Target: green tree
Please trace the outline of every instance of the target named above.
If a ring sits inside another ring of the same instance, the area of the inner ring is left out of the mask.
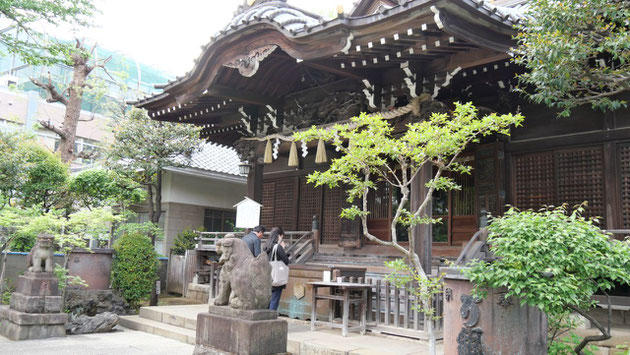
[[[535,0],[529,2],[528,19],[519,28],[517,39],[519,44],[515,51],[515,62],[524,66],[529,71],[519,76],[521,91],[536,103],[543,103],[560,111],[560,116],[568,116],[571,110],[579,105],[590,104],[594,108],[602,110],[616,109],[626,105],[626,101],[614,96],[630,90],[630,29],[628,20],[630,16],[630,2],[615,0],[568,0],[564,1],[548,0]]]
[[[197,243],[196,238],[200,237],[196,231],[188,228],[186,228],[176,236],[171,249],[171,253],[174,255],[185,255],[186,250],[194,250]],[[203,231],[203,228],[199,228],[198,231]]]
[[[22,143],[27,139],[24,135],[6,130],[0,130],[0,151],[2,154],[0,157],[0,210],[9,202],[16,192],[20,190],[26,178],[26,156]]]
[[[466,273],[476,285],[477,294],[482,296],[490,288],[507,288],[506,298],[512,296],[533,307],[538,307],[548,315],[551,325],[559,325],[572,312],[576,312],[590,320],[592,324],[603,333],[599,336],[587,336],[573,350],[580,355],[587,342],[610,339],[610,329],[603,326],[586,312],[596,305],[591,296],[599,290],[606,292],[616,283],[630,285],[630,239],[623,242],[612,239],[591,221],[581,216],[583,207],[577,208],[569,215],[565,206],[538,212],[528,211],[520,212],[512,208],[502,217],[494,217],[489,227],[490,234],[487,240],[497,260],[490,262],[476,261]],[[550,349],[559,349],[556,343],[557,329],[551,329],[548,345]]]
[[[139,233],[124,233],[114,244],[115,255],[112,267],[112,287],[118,291],[131,307],[138,308],[140,301],[150,295],[153,286],[158,278],[158,274],[159,262],[151,240],[145,234]]]
[[[419,292],[422,296],[423,309],[431,309],[428,276],[429,270],[423,270],[419,257],[415,251],[415,237],[410,228],[417,225],[437,222],[427,216],[425,209],[430,207],[433,190],[449,190],[459,188],[453,179],[443,176],[444,171],[455,171],[461,173],[470,173],[470,167],[458,162],[457,156],[471,143],[478,142],[480,137],[495,133],[508,134],[510,125],[518,125],[523,120],[521,115],[501,115],[493,114],[480,118],[476,109],[471,103],[463,104],[456,103],[452,114],[434,113],[429,119],[408,124],[405,132],[399,135],[394,133],[394,126],[380,116],[363,114],[352,118],[350,124],[337,124],[330,128],[315,128],[294,134],[293,139],[308,141],[319,139],[329,141],[344,154],[333,160],[328,170],[315,172],[308,176],[308,182],[331,187],[344,185],[348,200],[353,206],[342,210],[341,217],[351,219],[360,218],[364,235],[368,240],[392,247],[402,254],[410,265],[414,278],[426,281],[420,284]],[[384,241],[373,235],[368,227],[368,195],[380,183],[385,183],[402,193],[391,223],[391,241]],[[408,203],[412,184],[426,164],[434,166],[436,173],[427,185],[428,191],[425,196],[420,196],[421,205],[417,209],[411,210]],[[397,225],[407,228],[409,239],[408,244],[401,244],[398,239]],[[435,336],[430,321],[427,326],[431,352],[435,353]]]
[[[17,30],[17,34],[10,31],[1,31],[0,36],[0,41],[4,43],[8,51],[17,55],[27,63],[37,65],[51,65],[60,61],[59,54],[63,52],[63,45],[50,40],[50,38],[37,29],[38,24],[44,23],[55,26],[67,25],[76,26],[85,26],[90,25],[91,18],[97,11],[91,0],[5,0],[0,3],[0,18],[6,21]],[[19,36],[22,32],[27,36]]]
[[[193,125],[156,121],[150,119],[144,110],[135,109],[130,112],[129,117],[124,117],[119,120],[114,128],[114,142],[107,152],[107,165],[121,174],[126,174],[140,184],[146,188],[149,208],[149,221],[157,225],[162,212],[162,177],[164,168],[170,166],[189,166],[191,155],[200,148],[199,134],[200,128]],[[157,296],[154,285],[150,305],[157,305]],[[156,236],[150,233],[151,243],[155,244]]]
[[[33,206],[38,205],[45,211],[49,210],[61,199],[63,194],[66,190],[69,177],[68,166],[61,161],[58,156],[52,153],[46,148],[34,142],[30,142],[25,148],[26,162],[26,178],[20,190],[21,198],[26,206]]]
[[[126,206],[131,203],[137,203],[142,201],[146,195],[139,184],[127,177],[121,175],[114,171],[99,168],[84,170],[72,177],[69,185],[69,189],[73,196],[80,206],[90,209],[96,207],[100,207],[112,205]]]

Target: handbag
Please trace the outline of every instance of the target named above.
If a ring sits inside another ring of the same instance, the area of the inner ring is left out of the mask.
[[[287,265],[282,261],[277,259],[277,253],[278,243],[273,248],[272,253],[272,257],[270,262],[272,269],[271,273],[272,279],[272,286],[276,287],[285,285],[288,283],[289,273],[289,269]]]

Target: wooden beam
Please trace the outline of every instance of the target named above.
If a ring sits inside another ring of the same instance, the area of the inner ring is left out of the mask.
[[[304,61],[303,65],[316,69],[320,70],[339,75],[341,76],[358,80],[362,80],[367,78],[366,74],[362,74],[356,71],[346,69],[342,69],[339,67],[334,67],[332,64],[330,65],[322,63],[313,62],[309,61],[309,62]]]
[[[280,99],[263,95],[253,92],[242,90],[237,90],[233,88],[227,86],[221,85],[212,85],[207,91],[206,96],[216,96],[224,98],[229,98],[243,103],[259,105],[270,105],[274,106],[280,103]]]

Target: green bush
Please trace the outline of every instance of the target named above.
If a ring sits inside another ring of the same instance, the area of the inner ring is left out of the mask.
[[[527,211],[520,212],[513,208],[506,212],[503,217],[494,217],[489,227],[490,233],[488,240],[492,250],[497,259],[491,263],[480,261],[474,262],[466,274],[476,286],[478,295],[482,298],[489,289],[506,287],[507,291],[505,298],[512,296],[521,300],[521,304],[526,304],[541,309],[549,318],[550,331],[548,345],[550,354],[555,352],[561,354],[561,344],[555,344],[563,331],[559,331],[558,327],[571,328],[562,325],[563,321],[571,312],[576,312],[587,318],[587,311],[596,305],[592,297],[598,290],[608,291],[616,284],[630,284],[630,240],[622,241],[615,240],[601,230],[593,220],[582,217],[584,206],[579,207],[569,214],[565,205],[559,208],[543,210],[537,212]],[[600,327],[603,334],[605,329]]]
[[[137,309],[140,301],[148,297],[151,291],[153,283],[158,279],[159,260],[150,239],[145,235],[137,233],[123,234],[115,243],[114,246],[115,255],[112,268],[112,286],[129,304],[132,308]]]
[[[174,241],[173,245],[170,252],[174,255],[184,255],[187,250],[191,250],[195,248],[196,242],[195,238],[199,237],[199,234],[193,230],[186,228],[182,232],[178,234]]]

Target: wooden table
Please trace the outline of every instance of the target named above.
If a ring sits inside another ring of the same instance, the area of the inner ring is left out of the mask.
[[[362,335],[365,335],[366,325],[366,310],[368,293],[372,286],[371,284],[362,284],[342,282],[329,282],[319,281],[317,282],[308,282],[312,287],[312,299],[311,330],[314,331],[316,325],[324,325],[342,329],[342,336],[347,336],[348,330],[359,330]],[[329,318],[327,322],[317,320],[317,300],[329,300]],[[360,322],[358,326],[349,327],[349,321],[350,305],[355,303],[360,305]],[[340,301],[342,306],[342,324],[333,323],[334,317],[334,301]],[[317,288],[326,288],[330,289],[330,294],[317,293]],[[335,294],[335,290],[341,290],[341,295]]]

